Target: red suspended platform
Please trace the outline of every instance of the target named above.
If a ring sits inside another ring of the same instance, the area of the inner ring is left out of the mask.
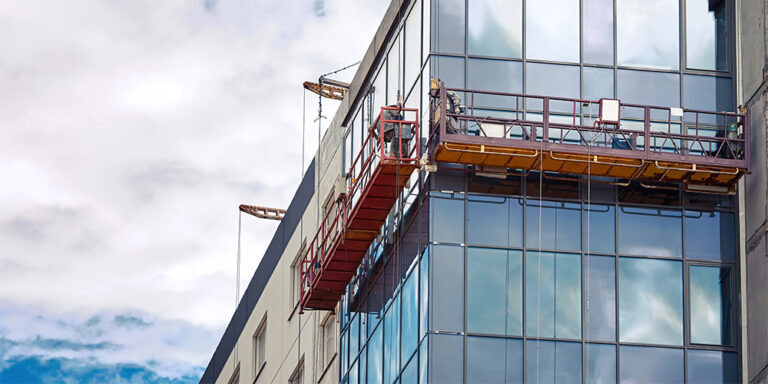
[[[301,262],[301,311],[308,309],[333,310],[345,291],[372,242],[381,232],[382,227],[414,170],[418,168],[421,152],[418,110],[398,107],[382,107],[380,115],[369,129],[368,134],[347,175],[353,175],[347,181],[345,191],[334,191],[341,196],[325,214],[317,233],[308,246]]]

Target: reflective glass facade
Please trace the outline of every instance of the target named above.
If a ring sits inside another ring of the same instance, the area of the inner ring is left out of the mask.
[[[485,383],[736,382],[740,376],[739,324],[735,309],[738,296],[737,210],[734,197],[645,188],[639,184],[621,185],[558,180],[555,175],[508,176],[505,180],[476,177],[471,168],[442,163],[437,173],[416,174],[350,285],[341,307],[340,376],[343,383]],[[360,101],[347,128],[344,159],[350,165],[365,131],[382,105],[392,104],[399,93],[407,105],[427,111],[429,77],[438,77],[450,87],[592,99],[618,97],[622,102],[710,110],[732,110],[734,103],[729,34],[732,3],[686,0],[519,0],[424,0],[412,2],[368,82],[372,91]],[[489,115],[504,115],[504,99],[473,100],[474,107]],[[680,120],[663,128],[684,130],[687,122]],[[622,111],[624,119],[633,120],[632,111]],[[426,129],[429,116],[421,116]]]

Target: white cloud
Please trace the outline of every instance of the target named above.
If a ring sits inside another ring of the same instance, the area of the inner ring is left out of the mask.
[[[0,65],[0,293],[0,301],[29,304],[48,310],[94,312],[133,308],[163,319],[187,319],[190,323],[222,330],[233,309],[237,216],[237,205],[244,202],[286,208],[300,178],[302,82],[361,59],[389,2],[385,0],[327,0],[323,2],[279,2],[235,0],[212,2],[179,0],[118,2],[103,0],[48,1],[30,0],[22,2],[0,2],[0,43],[4,53]],[[244,218],[243,287],[248,282],[276,227],[276,223]],[[308,127],[307,164],[316,146],[316,129]],[[315,114],[316,97],[307,98],[307,114]],[[193,345],[209,357],[215,344]],[[316,4],[323,6],[324,16],[318,18]]]

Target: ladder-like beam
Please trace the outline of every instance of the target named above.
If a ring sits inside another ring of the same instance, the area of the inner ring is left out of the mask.
[[[287,210],[260,206],[246,205],[243,204],[239,206],[239,210],[244,213],[251,215],[258,218],[273,220],[282,220]]]

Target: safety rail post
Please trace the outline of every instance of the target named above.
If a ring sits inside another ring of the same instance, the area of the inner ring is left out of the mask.
[[[543,129],[542,136],[543,134],[542,141],[547,143],[549,139],[549,103],[550,99],[546,96],[543,100],[543,120],[542,131]],[[536,136],[535,131],[533,132],[534,140]]]
[[[650,133],[650,107],[645,105],[644,110],[644,134],[645,138],[644,143],[644,149],[646,160],[650,152],[650,142],[651,138]]]
[[[441,82],[440,85],[439,97],[440,119],[439,124],[440,126],[438,135],[441,141],[445,138],[446,132],[446,125],[447,115],[446,117],[447,109],[447,94],[444,82]]]
[[[749,109],[747,109],[746,113],[742,115],[743,143],[744,159],[746,163],[747,172],[750,172],[751,165],[750,160],[751,153],[750,148],[750,132],[751,128],[750,113]]]

